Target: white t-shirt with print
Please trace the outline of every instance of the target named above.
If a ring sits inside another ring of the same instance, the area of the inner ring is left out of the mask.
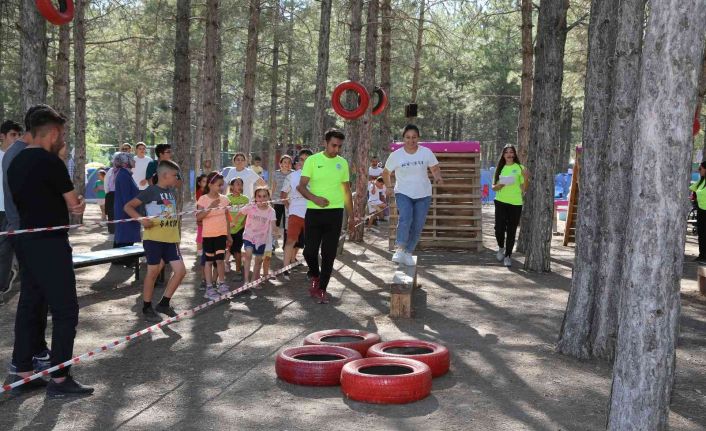
[[[427,172],[428,168],[438,165],[438,161],[431,150],[422,146],[418,146],[417,150],[414,154],[410,154],[402,147],[391,153],[385,164],[385,169],[395,173],[396,180],[394,192],[406,195],[410,198],[415,199],[421,198],[432,195],[432,187]]]
[[[283,192],[287,193],[289,200],[289,210],[288,208],[289,215],[295,215],[302,218],[305,218],[308,202],[297,189],[300,182],[302,170],[298,170],[291,173],[285,178],[282,189]]]

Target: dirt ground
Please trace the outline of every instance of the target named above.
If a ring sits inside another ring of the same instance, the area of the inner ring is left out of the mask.
[[[389,293],[385,286],[395,268],[389,261],[385,226],[367,235],[365,244],[347,243],[345,253],[336,264],[330,288],[333,299],[330,305],[319,305],[308,298],[304,272],[295,273],[291,282],[274,281],[251,298],[247,295],[220,304],[75,367],[72,373],[81,381],[96,387],[94,396],[75,400],[47,400],[42,391],[18,398],[4,397],[0,402],[0,430],[39,429],[137,429],[329,430],[334,429],[410,430],[604,430],[611,379],[610,365],[604,362],[575,360],[553,352],[568,295],[574,248],[561,246],[558,236],[553,243],[553,274],[528,274],[521,269],[522,255],[509,270],[495,261],[491,206],[485,209],[484,252],[437,251],[419,252],[420,289],[414,292],[415,319],[389,319]],[[372,405],[347,400],[338,388],[312,388],[288,384],[277,380],[274,369],[275,354],[285,347],[301,345],[307,333],[330,328],[355,328],[379,333],[383,339],[416,338],[442,343],[451,350],[451,373],[434,380],[432,394],[422,401],[402,406]],[[148,326],[139,316],[141,283],[134,281],[132,270],[104,265],[77,270],[80,318],[74,353],[79,354]],[[682,293],[682,312],[676,383],[670,415],[670,428],[677,430],[706,430],[706,316],[706,300],[696,288],[695,237],[688,235]],[[11,358],[14,317],[18,294],[15,289],[0,308],[0,361],[5,365]],[[105,227],[75,230],[71,238],[76,252],[110,247]],[[180,311],[204,302],[195,273],[190,271],[171,303]],[[186,223],[182,250],[190,269],[194,256],[194,224]],[[97,207],[90,206],[88,220],[97,220]]]

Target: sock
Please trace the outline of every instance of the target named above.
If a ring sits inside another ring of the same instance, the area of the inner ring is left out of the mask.
[[[160,299],[159,305],[164,306],[169,306],[170,300],[171,298],[164,296]]]
[[[143,312],[146,311],[151,307],[152,303],[151,301],[144,301],[143,308]]]

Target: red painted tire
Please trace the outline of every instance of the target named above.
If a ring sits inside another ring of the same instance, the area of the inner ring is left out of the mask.
[[[336,386],[340,384],[340,376],[342,368],[346,363],[361,358],[361,354],[354,350],[336,346],[323,346],[317,345],[288,348],[279,353],[276,358],[275,369],[278,378],[293,384],[312,386]]]
[[[370,96],[364,86],[358,82],[354,82],[349,80],[341,83],[336,86],[332,94],[331,101],[334,111],[340,116],[345,119],[354,120],[362,116],[366,111],[370,102]],[[354,91],[358,96],[358,107],[353,110],[348,110],[341,104],[341,96],[348,90]]]
[[[375,87],[375,94],[377,94],[378,98],[376,105],[373,107],[372,114],[377,115],[381,114],[386,108],[388,105],[388,98],[386,92],[380,87]]]
[[[417,360],[426,364],[430,367],[433,377],[438,377],[447,373],[449,369],[450,361],[449,351],[446,347],[436,343],[418,340],[395,340],[376,344],[370,347],[366,355],[368,357],[399,357]]]
[[[46,20],[55,25],[63,25],[72,21],[74,14],[74,9],[73,0],[59,0],[60,7],[59,9],[55,8],[51,0],[35,0],[35,4],[39,12]]]
[[[430,368],[424,363],[415,360],[404,358],[378,357],[376,358],[366,358],[349,362],[343,368],[341,374],[341,388],[346,397],[358,401],[379,404],[401,404],[408,403],[423,399],[430,394],[432,385],[432,377]]]
[[[358,351],[361,355],[365,355],[370,346],[381,342],[380,336],[374,333],[359,330],[343,329],[334,329],[315,332],[307,336],[304,340],[304,345],[327,345],[344,347]]]

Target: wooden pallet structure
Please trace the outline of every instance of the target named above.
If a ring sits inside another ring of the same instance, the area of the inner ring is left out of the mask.
[[[422,249],[435,248],[464,249],[481,251],[482,247],[482,216],[480,143],[476,141],[445,141],[441,142],[420,142],[421,146],[427,147],[433,151],[439,162],[444,185],[435,184],[432,177],[432,201],[423,232],[418,247]],[[394,249],[398,216],[394,199],[390,203],[390,227],[389,248]],[[404,146],[400,142],[391,146],[392,151]]]
[[[566,224],[564,232],[564,238],[563,245],[566,246],[570,243],[575,243],[576,239],[576,224],[578,212],[578,202],[580,194],[580,186],[579,182],[580,176],[580,156],[582,152],[582,148],[578,146],[575,153],[575,159],[569,195],[569,199],[567,213]]]

